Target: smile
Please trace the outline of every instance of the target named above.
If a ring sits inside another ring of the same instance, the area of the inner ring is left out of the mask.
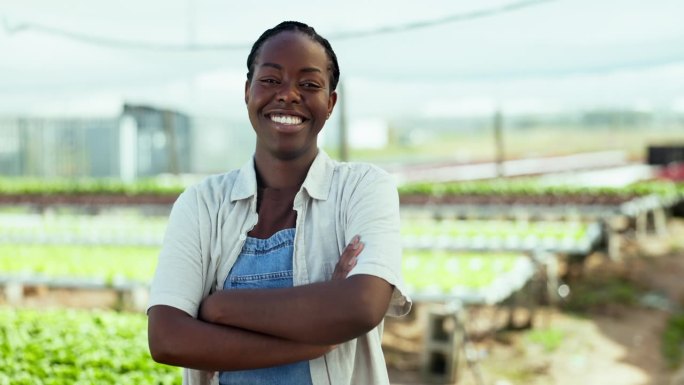
[[[268,117],[273,121],[273,122],[285,125],[297,125],[302,123],[303,121],[302,117],[290,115],[273,114]]]

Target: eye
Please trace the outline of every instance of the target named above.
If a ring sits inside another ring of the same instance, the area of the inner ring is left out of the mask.
[[[263,84],[271,85],[275,84],[279,84],[279,82],[277,79],[273,78],[261,78],[263,79],[259,79],[259,82]]]
[[[322,86],[315,82],[310,81],[307,81],[300,83],[300,86],[304,88],[314,89],[318,89],[322,88]]]

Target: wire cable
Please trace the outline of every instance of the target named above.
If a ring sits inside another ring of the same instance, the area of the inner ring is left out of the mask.
[[[414,22],[395,26],[390,26],[372,29],[365,31],[356,31],[344,32],[330,35],[332,39],[340,40],[374,36],[384,34],[397,33],[432,27],[440,25],[466,21],[494,16],[500,14],[516,11],[520,9],[538,5],[542,3],[550,2],[555,0],[529,0],[514,3],[510,3],[502,6],[484,10],[480,10],[446,16],[438,19]]]
[[[158,51],[229,51],[242,50],[251,48],[252,43],[186,44],[167,44],[118,39],[114,38],[87,34],[36,23],[27,22],[11,25],[7,19],[3,17],[3,26],[9,36],[31,31],[59,37],[87,44],[117,49],[132,49]],[[397,33],[454,23],[494,16],[549,2],[556,0],[525,0],[487,9],[449,15],[436,19],[413,22],[392,26],[388,26],[359,31],[352,31],[328,34],[329,40],[343,40],[361,38],[386,34]]]
[[[196,44],[166,44],[134,41],[130,40],[123,40],[107,37],[90,35],[49,26],[36,23],[23,23],[11,26],[5,17],[3,21],[5,31],[10,35],[33,31],[36,32],[56,36],[91,45],[100,46],[117,49],[132,49],[156,51],[206,51],[229,50],[236,50],[249,49],[251,44]]]

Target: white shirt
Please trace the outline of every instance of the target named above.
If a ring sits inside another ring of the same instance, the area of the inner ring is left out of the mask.
[[[320,150],[294,200],[294,208],[297,214],[293,262],[293,281],[295,286],[330,280],[339,257],[354,235],[359,234],[365,246],[349,276],[363,274],[377,276],[395,286],[387,315],[400,316],[409,313],[411,301],[407,296],[401,272],[401,249],[398,193],[392,177],[382,170],[369,164],[336,162]],[[241,169],[208,178],[199,184],[190,187],[180,195],[172,210],[151,288],[149,308],[156,305],[171,305],[197,318],[200,302],[211,293],[220,290],[241,249],[248,232],[257,222],[256,204],[257,184],[253,160],[249,160]],[[381,346],[383,322],[376,328],[357,338],[340,345],[324,356],[310,361],[311,374],[314,385],[376,385],[389,384]],[[185,369],[183,383],[191,385],[219,384],[214,373]]]

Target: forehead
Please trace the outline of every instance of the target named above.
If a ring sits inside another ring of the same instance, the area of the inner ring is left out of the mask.
[[[285,31],[273,36],[266,40],[261,47],[255,61],[256,67],[266,63],[277,64],[281,66],[291,66],[312,67],[317,68],[324,72],[329,66],[329,59],[323,46],[308,36],[303,33],[295,31]]]

